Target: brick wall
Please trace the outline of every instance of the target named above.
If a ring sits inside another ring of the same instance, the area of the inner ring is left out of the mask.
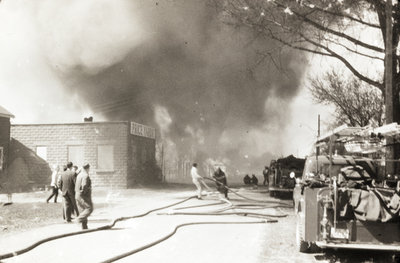
[[[4,192],[5,191],[4,187],[4,180],[5,182],[8,176],[5,172],[5,171],[7,167],[9,154],[10,136],[10,119],[5,117],[0,117],[0,147],[3,147],[3,165],[0,169],[0,192]]]
[[[36,155],[35,151],[27,147],[18,141],[12,138],[10,146],[9,163],[7,171],[7,179],[5,183],[5,187],[8,192],[22,192],[28,191],[35,187],[42,188],[47,184],[49,184],[49,179],[51,172],[49,164],[43,159]]]
[[[123,188],[127,187],[127,172],[129,122],[95,122],[91,123],[59,124],[11,125],[11,137],[18,143],[23,145],[35,155],[37,146],[47,147],[47,157],[46,166],[55,164],[62,165],[68,163],[68,146],[82,146],[84,149],[84,162],[90,163],[91,169],[90,173],[94,187]],[[113,159],[114,169],[107,171],[98,170],[98,145],[112,145],[114,149],[114,157]],[[36,174],[39,172],[29,171],[34,174],[28,177],[33,178],[38,183],[50,184],[50,172],[44,176],[45,180],[42,179],[42,175]],[[26,163],[26,157],[16,155],[15,162],[22,163]]]

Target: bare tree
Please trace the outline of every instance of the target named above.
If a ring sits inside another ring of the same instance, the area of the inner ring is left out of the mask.
[[[383,124],[383,101],[382,92],[370,86],[359,79],[353,76],[345,78],[333,69],[322,77],[312,79],[309,89],[313,98],[317,103],[331,105],[335,106],[335,114],[336,119],[339,124],[347,124],[351,126],[357,126],[362,127],[367,125],[380,126]]]
[[[243,0],[211,0],[221,12],[221,19],[227,23],[236,26],[244,26],[252,28],[256,37],[267,37],[275,40],[283,46],[306,52],[336,59],[342,63],[356,78],[380,90],[385,98],[385,117],[387,121],[400,123],[400,58],[398,50],[400,35],[400,6],[397,0],[393,6],[392,0]],[[400,145],[394,142],[389,141],[386,154],[388,159],[400,159]],[[377,65],[381,70],[380,77],[375,78],[363,71],[366,63],[370,65]],[[368,38],[362,37],[362,32],[368,32]],[[359,63],[360,59],[364,60],[364,65]],[[400,164],[396,167],[400,170]]]
[[[366,83],[381,90],[385,96],[384,82],[385,83],[383,72],[385,56],[386,22],[385,0],[242,0],[214,0],[215,5],[221,12],[222,21],[235,26],[245,26],[253,29],[257,37],[267,37],[276,40],[283,46],[323,56],[334,58],[342,62],[349,71],[356,77]],[[393,43],[392,54],[393,90],[392,95],[393,111],[385,114],[392,116],[394,121],[400,122],[399,86],[400,82],[400,69],[399,65],[400,57],[397,52],[400,34],[400,14],[399,4],[393,5],[392,19],[393,29],[391,38]],[[381,77],[373,78],[363,71],[364,66],[352,61],[359,61],[358,57],[370,64],[378,64],[382,71]],[[368,40],[363,40],[360,32],[369,32]]]

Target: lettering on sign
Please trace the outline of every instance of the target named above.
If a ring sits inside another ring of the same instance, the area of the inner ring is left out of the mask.
[[[133,122],[131,122],[131,134],[134,135],[150,138],[155,139],[155,128],[150,127],[145,125]]]

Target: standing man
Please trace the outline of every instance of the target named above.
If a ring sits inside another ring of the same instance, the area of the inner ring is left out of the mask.
[[[51,183],[50,185],[52,189],[52,191],[51,195],[46,199],[47,204],[54,195],[54,203],[57,203],[58,191],[57,181],[58,181],[59,166],[57,165],[53,165],[53,169],[51,177]]]
[[[201,195],[203,188],[202,190],[202,185],[204,178],[198,174],[197,163],[193,163],[191,170],[192,181],[195,185],[197,188],[197,198],[202,200]]]
[[[78,166],[74,165],[72,168],[72,170],[75,174],[75,177],[77,177],[78,171]]]
[[[79,216],[77,219],[78,223],[82,223],[82,229],[88,229],[87,220],[88,216],[93,212],[93,206],[91,192],[92,191],[91,186],[91,180],[89,176],[90,164],[85,164],[82,169],[77,176],[75,189],[76,195],[76,200],[79,207],[81,211]]]
[[[229,200],[228,195],[227,183],[227,179],[225,173],[220,169],[222,168],[218,168],[215,172],[213,176],[213,177],[216,181],[217,190],[221,195],[224,194],[225,199]],[[219,198],[223,200],[223,198],[221,197]]]
[[[76,179],[74,170],[73,172],[72,170],[73,164],[72,162],[68,162],[67,166],[67,170],[62,173],[60,177],[59,184],[58,186],[62,193],[63,199],[63,217],[66,222],[71,222],[71,215],[75,210],[75,215],[78,216],[79,214],[76,203],[75,196],[75,183]]]
[[[263,169],[263,174],[264,178],[263,185],[265,186],[267,182],[267,187],[269,184],[269,180],[268,176],[269,178],[268,173],[269,171],[268,166],[265,166],[264,171]]]

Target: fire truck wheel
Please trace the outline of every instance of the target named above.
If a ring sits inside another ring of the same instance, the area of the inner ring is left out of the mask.
[[[309,246],[308,242],[304,241],[303,236],[303,230],[302,221],[299,213],[297,214],[296,227],[296,246],[299,252],[305,253],[308,252],[309,248]]]
[[[323,250],[318,246],[317,246],[315,242],[310,242],[309,245],[309,252],[312,253],[319,253]]]
[[[275,197],[275,191],[271,191],[271,189],[269,193],[271,197]]]

